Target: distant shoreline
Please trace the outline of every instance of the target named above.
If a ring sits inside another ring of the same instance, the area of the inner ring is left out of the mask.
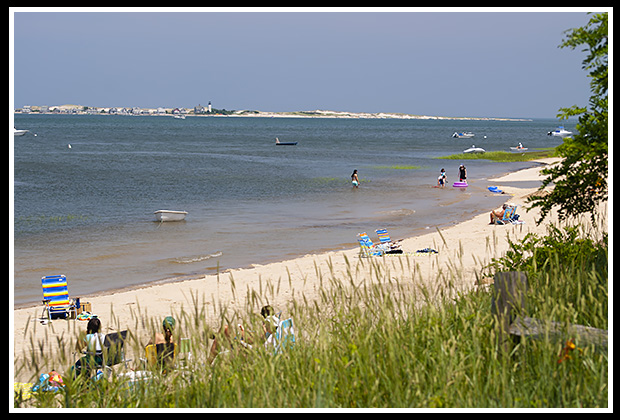
[[[32,106],[15,109],[14,114],[77,115],[114,115],[137,116],[183,116],[206,117],[243,117],[266,118],[335,118],[358,119],[404,119],[427,120],[451,120],[474,121],[532,121],[531,118],[476,117],[459,117],[437,116],[379,112],[375,113],[361,112],[332,111],[328,110],[296,111],[275,112],[251,110],[235,110],[231,111],[221,110],[213,110],[213,112],[204,112],[196,113],[194,109],[182,108],[142,108],[134,107],[130,108],[124,107],[90,107],[78,105],[63,105],[50,107]]]

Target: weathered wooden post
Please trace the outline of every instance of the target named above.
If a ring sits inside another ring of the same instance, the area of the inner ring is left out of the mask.
[[[494,291],[492,297],[492,313],[496,316],[499,325],[498,340],[499,346],[505,351],[511,351],[512,340],[527,337],[531,339],[546,339],[563,343],[567,340],[575,340],[583,346],[594,345],[596,350],[607,353],[608,347],[608,331],[575,324],[566,325],[550,320],[545,321],[526,316],[526,295],[528,287],[527,273],[514,271],[512,272],[499,272],[494,275]]]
[[[505,350],[510,350],[511,343],[510,326],[517,316],[524,313],[526,305],[527,279],[527,274],[524,272],[512,271],[514,272],[499,272],[494,275],[494,292],[492,298],[492,313],[498,318],[499,328],[499,345]]]

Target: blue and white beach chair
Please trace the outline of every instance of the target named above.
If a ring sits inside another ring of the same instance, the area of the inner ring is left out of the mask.
[[[381,244],[375,245],[368,236],[366,232],[358,233],[358,241],[360,245],[361,250],[360,251],[360,256],[365,257],[378,256],[382,256],[386,251],[388,247]]]
[[[388,246],[392,250],[400,248],[402,239],[394,241],[391,239],[387,229],[383,228],[384,229],[378,229],[375,231],[378,236],[379,239],[381,244]]]
[[[510,221],[516,211],[516,205],[508,205],[506,209],[502,218],[502,222],[505,223],[511,222]]]

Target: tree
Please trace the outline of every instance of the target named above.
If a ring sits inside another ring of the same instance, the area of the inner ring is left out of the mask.
[[[594,14],[585,27],[568,30],[564,42],[558,47],[574,49],[581,45],[586,45],[582,51],[587,52],[587,56],[582,63],[583,69],[589,71],[591,95],[588,108],[575,106],[560,109],[557,118],[566,119],[572,116],[579,116],[576,135],[564,138],[563,144],[558,147],[558,153],[563,159],[558,165],[545,169],[541,172],[548,177],[543,180],[541,190],[553,182],[555,186],[549,195],[530,197],[531,207],[541,207],[541,216],[537,223],[541,223],[553,207],[559,206],[558,213],[560,221],[568,217],[590,212],[593,222],[596,217],[596,209],[599,203],[608,200],[608,18],[607,13]]]

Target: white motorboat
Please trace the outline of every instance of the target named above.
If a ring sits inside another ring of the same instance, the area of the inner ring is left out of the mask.
[[[477,147],[474,145],[471,146],[471,147],[463,151],[463,153],[469,154],[472,153],[484,153],[486,152],[485,149],[478,147]]]
[[[156,221],[160,222],[171,221],[180,221],[184,220],[188,212],[184,211],[164,210],[159,210],[154,212]]]
[[[29,130],[19,130],[15,128],[14,129],[14,136],[22,136],[26,134]]]
[[[181,114],[175,114],[173,118],[176,119],[183,119],[184,121],[185,117],[185,116]]]
[[[472,138],[476,135],[474,133],[468,132],[456,132],[451,136],[454,138]]]
[[[563,126],[559,126],[556,130],[548,132],[547,134],[550,136],[554,136],[563,137],[571,136],[573,134],[571,131],[567,131]]]

